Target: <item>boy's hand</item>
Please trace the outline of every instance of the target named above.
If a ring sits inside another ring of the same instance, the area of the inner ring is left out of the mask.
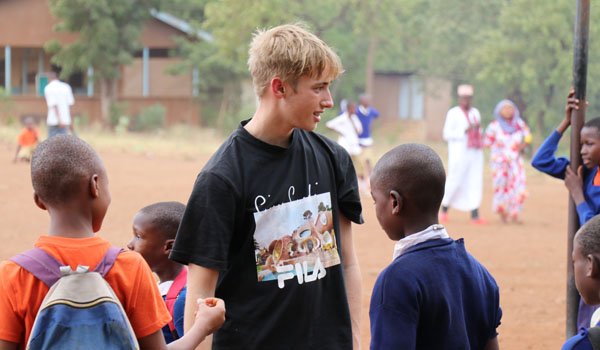
[[[585,199],[583,192],[583,167],[579,166],[577,174],[569,167],[566,168],[565,177],[565,185],[569,191],[571,196],[577,206],[585,201]]]
[[[212,334],[215,331],[221,327],[225,320],[225,304],[223,300],[218,298],[197,299],[198,307],[195,317],[195,324],[198,324],[207,332],[206,335]]]
[[[571,115],[574,110],[579,110],[580,106],[580,100],[575,98],[575,92],[572,87],[567,97],[567,103],[565,109],[565,119],[561,123],[557,129],[558,132],[562,134],[569,127],[571,123]],[[586,100],[586,106],[590,104]]]

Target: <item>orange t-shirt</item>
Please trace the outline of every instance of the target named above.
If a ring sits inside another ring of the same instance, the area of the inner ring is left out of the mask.
[[[18,144],[23,147],[32,146],[38,143],[38,133],[36,129],[31,129],[24,128],[18,137]]]
[[[130,251],[120,253],[112,268],[105,276],[106,281],[110,284],[121,303],[130,321],[137,338],[142,338],[158,331],[170,321],[171,317],[160,294],[150,268],[139,253]],[[5,261],[0,264],[0,340],[18,343],[20,348],[24,348],[30,335],[34,321],[40,306],[48,290],[47,286],[12,261]],[[75,268],[79,265],[89,266],[92,271],[112,244],[100,237],[83,238],[79,239],[49,236],[40,236],[35,246],[43,249],[58,260]]]

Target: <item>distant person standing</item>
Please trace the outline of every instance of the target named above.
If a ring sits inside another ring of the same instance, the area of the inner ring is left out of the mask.
[[[49,138],[57,135],[73,132],[72,118],[71,117],[70,108],[74,103],[74,97],[70,85],[58,79],[58,73],[54,68],[48,75],[49,82],[44,89],[44,94],[48,110],[47,116],[48,136]]]
[[[469,85],[459,85],[457,91],[459,105],[452,108],[447,112],[443,133],[444,140],[448,142],[448,174],[445,187],[445,193],[442,202],[442,211],[440,217],[442,223],[448,222],[448,211],[450,207],[463,211],[470,211],[472,223],[481,225],[486,223],[479,215],[479,208],[481,204],[483,183],[483,139],[480,114],[478,110],[471,106],[473,95],[473,87]]]
[[[365,179],[369,179],[371,171],[371,155],[370,148],[374,143],[371,132],[371,125],[374,119],[375,119],[379,116],[379,112],[375,108],[371,106],[371,97],[367,94],[361,94],[359,97],[359,105],[357,109],[356,114],[362,125],[362,131],[359,135],[359,143],[363,151],[360,158],[363,164]],[[365,182],[368,186],[368,181]]]

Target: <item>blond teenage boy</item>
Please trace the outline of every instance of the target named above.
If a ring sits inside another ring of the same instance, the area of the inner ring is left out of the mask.
[[[334,107],[329,86],[342,71],[340,59],[324,42],[299,25],[284,25],[256,33],[250,47],[248,63],[259,104],[251,119],[243,122],[220,147],[198,175],[171,254],[172,259],[189,265],[186,311],[186,328],[193,319],[194,300],[200,297],[218,296],[227,302],[227,319],[222,329],[213,336],[212,349],[345,349],[358,348],[361,289],[360,272],[353,245],[351,222],[362,223],[361,208],[355,171],[348,153],[333,141],[313,132],[326,109]]]

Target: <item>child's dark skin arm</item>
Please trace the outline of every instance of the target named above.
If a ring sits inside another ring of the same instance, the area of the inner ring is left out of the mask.
[[[576,205],[582,204],[585,200],[583,189],[583,169],[580,165],[576,173],[569,167],[566,168],[565,175],[565,185],[567,188]],[[580,101],[574,97],[575,92],[572,88],[568,94],[567,103],[565,109],[565,118],[561,123],[557,129],[558,132],[562,134],[569,126],[571,122],[571,115],[574,110],[578,110]]]
[[[573,110],[579,110],[579,100],[574,97],[575,93],[573,89],[571,89],[567,97],[567,103],[565,107],[565,117],[558,126],[556,130],[561,134],[562,134],[567,130],[571,123],[571,115]]]
[[[0,350],[17,350],[18,346],[18,344],[16,343],[0,340]]]
[[[564,183],[568,190],[576,205],[578,205],[586,201],[583,192],[583,167],[579,166],[577,174],[569,167],[566,168],[565,177]]]
[[[489,339],[486,345],[485,346],[484,350],[499,350],[499,345],[497,337],[494,337],[496,338]]]
[[[194,322],[191,328],[179,339],[167,345],[165,341],[161,330],[142,338],[138,339],[141,350],[150,349],[154,350],[159,349],[182,350],[193,349],[201,343],[207,336],[211,334],[221,326],[225,319],[225,306],[222,300],[216,298],[198,299]]]

